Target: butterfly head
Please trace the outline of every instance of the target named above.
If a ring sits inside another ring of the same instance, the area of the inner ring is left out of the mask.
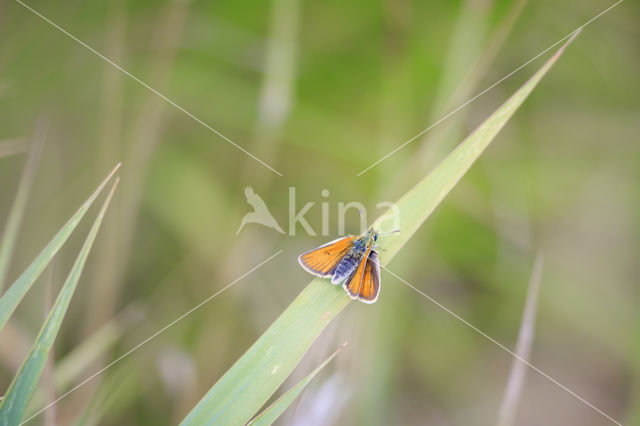
[[[371,244],[373,244],[377,241],[379,236],[382,236],[391,234],[399,232],[399,230],[395,230],[393,231],[380,233],[375,229],[372,226],[365,231],[364,235]]]
[[[369,227],[362,235],[362,241],[363,239],[366,243],[366,247],[368,248],[372,246],[377,240],[378,236],[378,232],[373,227]]]

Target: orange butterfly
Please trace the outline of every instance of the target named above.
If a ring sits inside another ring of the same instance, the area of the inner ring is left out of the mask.
[[[366,303],[373,303],[378,299],[380,288],[380,270],[377,252],[375,250],[375,242],[380,234],[371,227],[359,236],[349,236],[337,239],[310,251],[306,252],[299,256],[299,263],[307,271],[314,275],[325,278],[331,278],[331,282],[336,285],[341,283],[348,295],[353,299],[357,299]]]

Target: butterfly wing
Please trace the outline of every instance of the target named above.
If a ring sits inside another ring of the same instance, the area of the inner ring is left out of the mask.
[[[361,288],[368,258],[373,249],[369,248],[362,258],[358,266],[355,270],[343,284],[343,287],[348,294],[352,299],[358,298]]]
[[[372,249],[367,259],[363,274],[362,281],[358,295],[358,299],[366,303],[373,303],[378,299],[380,288],[380,269],[377,252]]]
[[[332,241],[315,249],[309,251],[300,255],[298,259],[301,266],[311,274],[326,278],[332,276],[341,260],[349,251],[353,244],[355,236],[348,236]]]

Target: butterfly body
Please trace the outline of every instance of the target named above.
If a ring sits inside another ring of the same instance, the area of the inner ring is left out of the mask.
[[[346,280],[356,269],[361,261],[361,259],[364,253],[357,253],[353,255],[347,254],[340,262],[337,267],[336,270],[331,278],[331,282],[334,284],[340,284]]]
[[[353,245],[349,250],[347,254],[340,260],[332,277],[332,284],[339,284],[343,282],[356,270],[367,250],[371,245],[374,237],[364,235],[359,237],[355,237],[353,241]]]
[[[299,256],[299,262],[304,269],[313,274],[325,278],[331,278],[332,284],[341,284],[351,298],[360,300],[366,303],[372,303],[376,301],[379,293],[380,281],[380,276],[377,252],[374,249],[378,234],[373,228],[369,229],[359,236],[349,236],[335,240]]]

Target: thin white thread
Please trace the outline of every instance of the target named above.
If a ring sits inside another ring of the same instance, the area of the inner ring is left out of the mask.
[[[84,380],[38,411],[19,424],[23,425],[67,396],[111,367],[169,328],[177,323],[230,287],[283,252],[283,250],[280,250],[242,275],[183,314],[153,334],[113,361]]]
[[[516,359],[520,361],[541,375],[567,392],[587,405],[591,408],[617,425],[622,426],[620,422],[617,421],[597,407],[580,396],[569,388],[552,377],[512,351],[495,339],[473,325],[460,316],[443,305],[430,296],[420,290],[382,265],[380,267],[436,305],[441,308],[454,317],[511,355]]]
[[[603,11],[585,23],[532,58],[496,82],[447,114],[425,129],[402,144],[363,170],[356,174],[356,176],[360,176],[386,159],[407,145],[459,111],[478,98],[520,70],[546,53],[553,48],[573,35],[623,2],[625,0],[619,0],[619,1]]]
[[[20,0],[14,0],[18,3],[60,31],[107,62],[126,75],[182,112],[211,131],[218,136],[231,144],[278,175],[283,176],[282,174],[255,156],[245,149],[228,138],[208,124],[167,97],[159,92],[155,89],[132,74],[125,69],[108,58],[67,31],[43,15],[24,3]]]

